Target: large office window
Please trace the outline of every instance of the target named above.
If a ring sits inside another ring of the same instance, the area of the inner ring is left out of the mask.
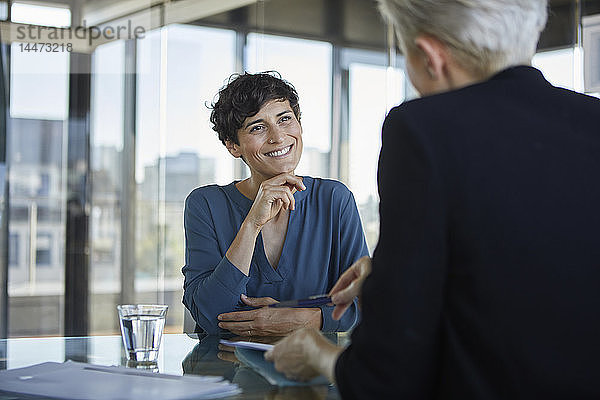
[[[359,210],[368,246],[372,253],[377,243],[379,232],[379,215],[378,210],[379,200],[377,188],[377,173],[378,159],[381,146],[381,128],[386,115],[391,107],[400,103],[404,97],[404,75],[401,70],[383,66],[363,63],[350,63],[349,68],[349,125],[348,184],[354,194]]]
[[[563,87],[571,90],[576,89],[576,83],[582,82],[581,71],[577,71],[576,66],[575,52],[573,48],[564,49],[542,52],[536,54],[533,58],[532,65],[541,70],[547,80],[554,85],[559,87]]]
[[[16,255],[8,255],[12,263],[8,276],[9,312],[9,336],[50,334],[54,335],[61,334],[63,325],[65,228],[65,191],[66,165],[64,144],[68,104],[69,53],[41,53],[21,51],[20,43],[13,43],[11,49],[10,82],[10,116],[7,126],[8,145],[7,154],[10,173],[10,204],[9,227],[10,237],[19,238],[10,247],[9,251],[17,251]]]
[[[169,323],[180,329],[183,317],[181,268],[184,262],[183,210],[185,198],[195,187],[208,184],[227,184],[233,180],[236,160],[232,158],[210,128],[208,119],[210,111],[207,107],[213,100],[214,96],[230,75],[235,72],[235,31],[173,25],[148,35],[138,42],[137,127],[136,179],[137,183],[136,234],[136,294],[138,302],[149,301],[169,304]]]
[[[124,119],[124,85],[125,45],[123,41],[116,41],[98,47],[93,54],[92,70],[91,117],[91,174],[92,192],[89,235],[91,251],[90,258],[90,297],[89,330],[91,334],[109,332],[116,328],[115,312],[121,289],[121,265],[120,260],[121,240],[122,172],[122,162]]]
[[[248,71],[255,72],[273,70],[278,71],[282,77],[292,83],[298,92],[300,98],[301,120],[303,131],[303,141],[304,149],[297,173],[323,177],[329,177],[329,155],[331,147],[331,106],[332,92],[331,73],[332,46],[328,43],[252,33],[248,35],[246,54]]]
[[[181,268],[184,262],[183,208],[185,198],[195,187],[208,184],[224,184],[243,177],[242,162],[230,156],[209,124],[210,106],[219,90],[236,70],[236,35],[235,31],[184,25],[172,25],[146,34],[136,45],[135,141],[135,235],[123,238],[122,211],[124,206],[123,179],[126,91],[125,62],[133,50],[121,41],[105,44],[94,50],[92,61],[90,178],[92,187],[90,218],[90,334],[116,332],[115,306],[121,299],[124,268],[132,272],[135,285],[131,302],[167,303],[170,307],[168,324],[171,330],[180,330],[183,314]],[[24,312],[12,312],[11,335],[61,334],[64,285],[64,190],[66,173],[63,166],[68,97],[68,54],[43,58],[38,54],[26,59],[17,54],[13,58],[11,82],[11,217],[11,265],[10,291],[13,301],[19,300],[19,310],[31,310],[33,317],[44,311],[44,326],[23,317]],[[332,112],[332,47],[330,43],[256,34],[248,34],[245,69],[251,71],[277,70],[298,89],[300,97],[305,151],[297,173],[323,177],[336,176],[338,171],[330,171]],[[389,70],[382,67],[355,63],[349,69],[349,136],[346,162],[350,165],[347,183],[355,193],[371,249],[376,242],[377,223],[376,162],[380,144],[378,131],[390,103],[390,96],[380,96],[402,91],[401,85],[392,90]],[[121,266],[123,241],[135,254],[135,262]]]
[[[137,41],[136,132],[136,171],[137,201],[135,209],[136,217],[135,225],[136,229],[134,242],[136,264],[132,267],[135,271],[135,299],[138,300],[138,293],[143,293],[152,298],[146,300],[152,304],[164,300],[157,295],[158,288],[156,283],[160,273],[158,264],[162,262],[160,252],[164,245],[159,236],[160,230],[159,214],[160,200],[164,193],[159,187],[160,147],[161,109],[161,30],[151,32],[144,38]]]

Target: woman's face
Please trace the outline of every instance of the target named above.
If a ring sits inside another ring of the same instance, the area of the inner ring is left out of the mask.
[[[265,179],[284,173],[292,173],[298,165],[303,150],[302,135],[302,128],[291,107],[288,100],[271,100],[264,104],[256,115],[246,118],[237,133],[239,144],[228,143],[227,148],[233,156],[243,158],[249,167],[252,175]]]

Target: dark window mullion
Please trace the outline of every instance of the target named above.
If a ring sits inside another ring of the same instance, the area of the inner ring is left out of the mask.
[[[91,196],[90,143],[90,122],[91,54],[71,53],[70,58],[69,97],[69,110],[67,140],[67,199],[66,218],[65,265],[64,336],[87,336],[89,329],[88,305],[89,301],[89,269],[90,265],[89,238],[89,217]]]

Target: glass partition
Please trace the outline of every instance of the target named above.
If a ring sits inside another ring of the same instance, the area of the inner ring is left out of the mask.
[[[234,31],[190,26],[174,25],[150,34],[138,42],[136,177],[137,184],[135,289],[137,302],[158,302],[170,305],[166,330],[181,331],[183,320],[182,290],[183,278],[181,271],[184,261],[183,211],[185,198],[196,187],[209,184],[227,184],[234,179],[235,159],[226,151],[209,124],[210,105],[214,96],[230,75],[235,72],[235,35]]]
[[[351,63],[349,69],[349,157],[348,165],[349,177],[349,186],[353,192],[359,209],[368,246],[371,254],[377,243],[379,232],[379,200],[377,188],[377,170],[379,154],[381,146],[381,128],[386,115],[391,107],[400,103],[404,98],[404,73],[399,69],[371,64]]]
[[[159,185],[161,112],[160,108],[161,90],[161,30],[148,33],[144,38],[137,41],[136,126],[136,144],[135,167],[136,189],[135,224],[135,237],[132,243],[135,249],[135,265],[131,266],[135,277],[134,284],[135,291],[134,302],[163,303],[163,295],[158,295],[158,287],[160,255],[160,250],[165,248],[159,237],[162,228],[159,222],[159,208],[161,204],[160,200],[164,195],[164,190],[160,191]]]
[[[7,151],[10,186],[8,295],[9,299],[9,336],[44,335],[60,335],[63,328],[65,230],[66,178],[65,141],[68,100],[69,53],[42,53],[21,51],[18,43],[13,43],[11,49],[10,80],[10,117],[7,124]]]
[[[117,41],[99,46],[94,52],[92,68],[91,131],[91,161],[92,203],[89,234],[91,246],[90,263],[90,319],[90,334],[113,332],[117,329],[116,310],[121,291],[121,220],[122,188],[122,168],[124,119],[125,42]]]

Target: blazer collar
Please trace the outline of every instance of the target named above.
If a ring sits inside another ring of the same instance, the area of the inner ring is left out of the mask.
[[[549,85],[549,83],[544,77],[541,71],[531,66],[524,65],[520,65],[507,68],[493,75],[489,80],[513,80],[517,79],[519,80],[536,81],[545,85]]]

